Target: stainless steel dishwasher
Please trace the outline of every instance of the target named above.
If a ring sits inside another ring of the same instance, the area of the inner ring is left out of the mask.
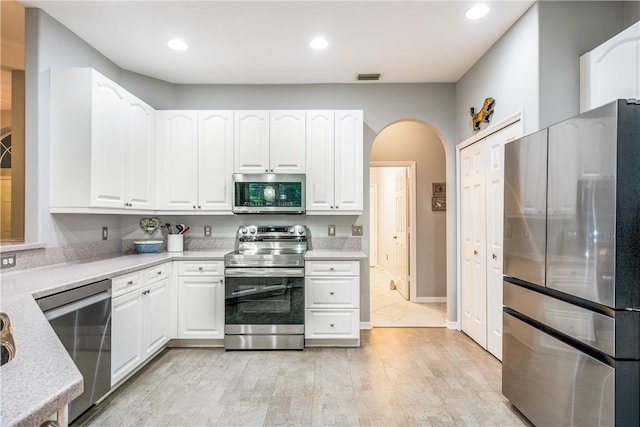
[[[69,404],[69,422],[77,418],[110,390],[111,352],[111,280],[108,279],[36,300],[44,314],[81,373],[84,380],[84,392]]]

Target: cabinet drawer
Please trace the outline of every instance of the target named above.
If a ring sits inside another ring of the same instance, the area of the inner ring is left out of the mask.
[[[146,280],[146,284],[151,284],[164,279],[170,277],[171,271],[171,263],[165,263],[160,265],[148,268],[144,270],[144,276]]]
[[[120,276],[112,278],[112,297],[116,297],[137,289],[143,286],[144,278],[142,271],[137,271]]]
[[[219,276],[224,275],[224,261],[178,261],[178,276]]]
[[[305,277],[305,304],[306,308],[359,308],[359,277],[312,277]]]
[[[320,275],[324,276],[329,275],[359,275],[359,261],[305,261],[305,276],[311,276]]]
[[[310,339],[314,339],[359,338],[359,309],[345,310],[308,310],[305,310],[305,338]]]

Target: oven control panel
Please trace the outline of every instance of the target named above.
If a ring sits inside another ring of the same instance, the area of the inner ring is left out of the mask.
[[[246,237],[256,239],[266,238],[271,239],[297,237],[306,237],[307,233],[306,227],[303,225],[277,226],[244,225],[239,227],[238,232],[238,236],[241,238]]]

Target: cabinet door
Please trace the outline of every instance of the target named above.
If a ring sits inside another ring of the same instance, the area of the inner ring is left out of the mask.
[[[309,213],[330,211],[334,209],[335,151],[334,110],[311,110],[306,112],[306,127],[307,131],[306,142],[306,211]]]
[[[462,251],[461,282],[461,300],[462,306],[461,329],[482,346],[486,348],[487,327],[486,322],[486,215],[485,184],[486,154],[484,140],[461,150],[461,204],[460,208]]]
[[[224,279],[220,277],[192,277],[180,276],[178,280],[178,299],[179,303],[178,316],[178,338],[188,339],[192,338],[209,339],[224,339]]]
[[[197,206],[198,164],[198,111],[163,111],[163,132],[161,181],[162,185],[160,192],[163,200],[162,208],[172,210],[194,210]]]
[[[112,312],[112,323],[111,370],[111,385],[113,386],[139,365],[142,361],[141,351],[142,333],[142,303],[141,292],[135,291],[113,299]]]
[[[93,72],[92,127],[91,143],[92,147],[91,158],[91,206],[98,207],[125,208],[125,189],[127,185],[127,157],[125,117],[126,108],[125,101],[125,92],[117,85],[100,74]],[[74,153],[65,153],[69,156],[74,156]]]
[[[357,214],[362,212],[363,208],[363,116],[361,110],[349,111],[335,111],[335,208],[338,213],[346,211]]]
[[[269,111],[257,110],[252,110],[248,111],[236,111],[234,119],[234,173],[262,173],[269,172],[270,168],[269,161]]]
[[[142,292],[143,316],[143,349],[142,356],[145,359],[151,356],[168,342],[169,338],[169,315],[169,278],[160,281],[152,285]]]
[[[293,110],[270,111],[270,171],[277,173],[305,173],[305,147],[306,143],[305,138],[306,132],[305,111]]]
[[[127,149],[128,155],[121,160],[126,163],[128,168],[127,197],[128,207],[138,209],[154,209],[155,181],[154,177],[155,169],[155,151],[154,118],[155,111],[148,105],[129,94],[127,98],[128,115],[127,119],[128,127]]]
[[[199,128],[198,187],[198,207],[204,210],[231,211],[232,187],[231,178],[233,171],[233,111],[199,111],[198,124]]]

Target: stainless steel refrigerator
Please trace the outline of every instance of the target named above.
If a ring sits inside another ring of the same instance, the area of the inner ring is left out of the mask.
[[[504,275],[502,392],[515,407],[536,426],[640,426],[640,100],[618,100],[507,144],[505,150]]]

